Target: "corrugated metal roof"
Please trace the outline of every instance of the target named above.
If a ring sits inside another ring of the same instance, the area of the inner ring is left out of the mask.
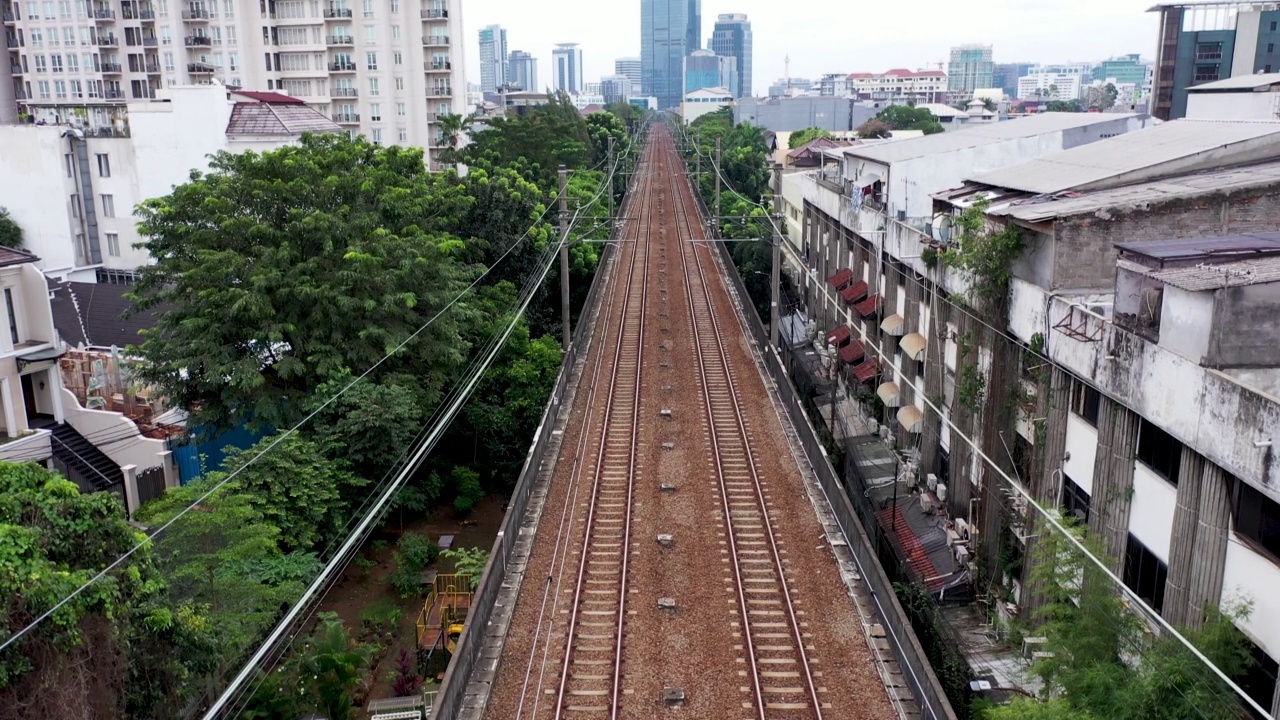
[[[1195,258],[1264,253],[1280,253],[1280,232],[1260,232],[1253,233],[1205,237],[1183,238],[1124,243],[1117,243],[1116,248],[1124,252],[1164,261]]]
[[[1083,189],[1107,180],[1145,170],[1154,173],[1162,166],[1218,150],[1261,139],[1274,139],[1266,153],[1256,153],[1249,159],[1264,160],[1280,156],[1280,121],[1226,121],[1181,119],[1138,131],[1123,134],[1015,165],[976,174],[966,179],[983,184],[1036,193],[1055,193],[1071,189]],[[1211,162],[1214,158],[1204,157],[1203,162]]]
[[[297,135],[307,131],[318,132],[339,132],[343,129],[321,113],[305,105],[281,105],[256,103],[237,103],[234,107],[226,129],[226,135]]]
[[[1263,74],[1245,75],[1237,76],[1197,85],[1187,88],[1188,92],[1247,90],[1280,84],[1280,73],[1261,73]]]
[[[903,139],[871,146],[857,146],[846,150],[845,155],[863,158],[882,163],[888,163],[1043,134],[1073,129],[1136,116],[1123,114],[1081,113],[1053,113],[1037,113],[1030,116],[993,123],[973,125],[944,133]]]
[[[1152,271],[1147,275],[1166,284],[1190,291],[1202,291],[1275,282],[1280,281],[1280,257],[1267,257],[1235,262],[1209,265],[1209,264]]]
[[[1112,208],[1141,208],[1150,204],[1170,200],[1280,184],[1280,161],[1196,173],[1109,189],[1063,195],[1038,195],[1014,202],[1004,207],[992,210],[991,214],[1008,216],[1028,222],[1037,222],[1055,218],[1093,213]]]

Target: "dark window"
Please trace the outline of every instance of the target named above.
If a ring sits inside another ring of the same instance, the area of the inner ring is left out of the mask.
[[[1076,517],[1082,525],[1088,522],[1090,514],[1090,495],[1070,478],[1064,474],[1063,477],[1062,498],[1061,502],[1066,514]]]
[[[1270,28],[1269,28],[1271,32],[1275,32],[1277,29],[1277,22],[1271,22],[1270,24]]]
[[[1241,676],[1234,678],[1248,696],[1264,708],[1270,708],[1277,683],[1278,666],[1277,661],[1273,659],[1261,648],[1245,638],[1251,650],[1251,663]],[[1249,707],[1250,715],[1256,718],[1261,718],[1256,712]]]
[[[11,338],[14,345],[20,344],[15,304],[11,288],[4,288],[4,298],[7,310],[8,320]]]
[[[1267,48],[1267,53],[1273,53],[1274,51],[1274,43],[1268,43]]]
[[[1210,82],[1220,79],[1220,72],[1218,64],[1203,65],[1197,64],[1194,69],[1193,81],[1197,83]]]
[[[1091,425],[1097,427],[1101,395],[1096,389],[1080,381],[1073,381],[1071,400],[1071,410]]]
[[[1275,559],[1280,559],[1280,505],[1270,499],[1257,490],[1237,479],[1234,503],[1234,527],[1236,532],[1272,555]]]
[[[1124,582],[1131,589],[1145,602],[1158,612],[1162,610],[1165,586],[1168,569],[1166,564],[1162,562],[1131,534],[1129,533],[1124,571]]]
[[[1180,467],[1183,445],[1169,434],[1148,421],[1143,420],[1140,427],[1137,454],[1138,459],[1152,470],[1176,486]]]

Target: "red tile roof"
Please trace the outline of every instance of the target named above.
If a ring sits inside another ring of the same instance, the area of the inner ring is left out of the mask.
[[[863,318],[865,318],[877,312],[880,308],[881,303],[881,297],[877,294],[875,294],[856,304],[855,308]]]
[[[853,272],[848,267],[840,270],[828,278],[829,283],[838,289],[842,288],[846,284],[850,282],[853,278]]]
[[[900,507],[895,504],[888,508],[876,512],[878,524],[883,528],[893,544],[898,545],[912,573],[918,581],[925,582],[927,588],[931,590],[941,586],[945,580],[930,558],[926,549],[902,515]]]
[[[40,259],[34,255],[21,250],[0,246],[0,267],[7,267],[36,261]]]
[[[865,349],[862,342],[856,340],[839,349],[839,356],[845,363],[852,364],[865,357]]]
[[[232,94],[243,96],[262,103],[302,105],[306,103],[303,100],[275,92],[263,91],[234,90]]]
[[[839,345],[847,341],[851,336],[851,331],[847,324],[842,324],[829,332],[826,336],[826,341]]]
[[[875,358],[871,358],[853,368],[853,375],[861,382],[865,382],[878,374],[879,370],[878,363]]]
[[[858,280],[841,292],[841,296],[848,302],[856,302],[865,296],[868,291],[869,287],[866,281]]]

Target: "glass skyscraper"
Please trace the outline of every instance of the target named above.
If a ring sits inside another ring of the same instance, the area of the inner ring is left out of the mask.
[[[479,32],[481,67],[481,92],[497,92],[500,87],[508,82],[507,73],[507,43],[506,30],[495,24],[484,27]]]
[[[642,70],[642,95],[656,97],[659,108],[677,108],[683,99],[683,71],[685,58],[695,50],[700,49],[701,19],[701,0],[641,0],[642,24],[641,54]]]
[[[717,19],[707,48],[719,56],[736,58],[736,84],[730,88],[735,98],[752,96],[752,32],[750,23],[746,14],[720,14]]]

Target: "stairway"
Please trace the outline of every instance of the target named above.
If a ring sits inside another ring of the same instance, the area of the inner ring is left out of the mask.
[[[97,490],[108,490],[120,485],[123,480],[123,475],[119,466],[69,424],[65,422],[52,427],[52,449],[54,457],[77,472],[80,476]]]

